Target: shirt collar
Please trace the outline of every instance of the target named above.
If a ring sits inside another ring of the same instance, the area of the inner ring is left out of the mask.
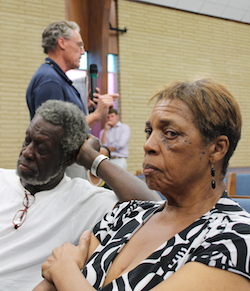
[[[118,127],[122,124],[121,123],[119,120],[114,127]]]
[[[45,64],[48,64],[56,70],[58,74],[62,76],[71,86],[73,82],[70,80],[60,67],[57,63],[50,58],[46,58],[45,60]]]

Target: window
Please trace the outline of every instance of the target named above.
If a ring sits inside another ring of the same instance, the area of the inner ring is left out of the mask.
[[[108,54],[107,64],[108,80],[108,94],[110,94],[117,93],[118,91],[117,72],[117,56],[113,54]],[[115,102],[115,104],[114,108],[117,108],[117,102]]]
[[[67,71],[66,74],[67,75],[69,79],[73,80],[78,78],[85,77],[87,74],[87,52],[85,52],[84,55],[81,56],[79,69],[75,69]]]
[[[113,54],[108,54],[107,63],[107,67],[108,77],[107,75],[108,82],[107,86],[108,92],[108,94],[118,93],[117,71],[117,56]],[[87,76],[88,75],[88,71],[87,52],[85,52],[85,54],[81,57],[80,61],[80,65],[79,69],[73,69],[66,72],[66,75],[72,80]],[[115,102],[114,108],[117,108],[117,103]]]

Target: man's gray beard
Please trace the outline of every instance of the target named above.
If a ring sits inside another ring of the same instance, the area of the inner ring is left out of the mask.
[[[28,184],[34,186],[39,186],[48,184],[48,183],[60,174],[64,172],[64,168],[62,164],[61,164],[58,170],[55,174],[51,176],[46,179],[40,180],[42,179],[38,179],[39,175],[39,172],[35,173],[37,174],[32,177],[26,178],[25,178],[20,175],[18,171],[18,166],[17,164],[16,172],[19,177]]]

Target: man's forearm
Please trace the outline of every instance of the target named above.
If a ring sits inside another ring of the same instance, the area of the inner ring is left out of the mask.
[[[104,144],[106,143],[107,139],[107,130],[104,129],[103,132],[101,139],[101,143]]]
[[[98,177],[102,179],[113,189],[117,196],[120,201],[126,201],[134,199],[139,200],[150,200],[155,201],[162,200],[156,191],[150,190],[145,182],[131,173],[116,165],[107,160],[102,161],[97,170]]]
[[[101,116],[95,112],[93,112],[86,116],[86,120],[88,124],[89,128],[93,127],[95,124],[101,120]]]

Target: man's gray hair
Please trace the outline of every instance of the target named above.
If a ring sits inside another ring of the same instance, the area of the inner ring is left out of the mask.
[[[69,102],[65,102],[60,100],[48,100],[40,106],[36,111],[36,114],[40,114],[46,121],[54,125],[59,125],[63,127],[63,136],[61,142],[63,157],[64,158],[69,154],[77,154],[81,146],[84,142],[88,135],[89,129],[84,113],[74,104]]]
[[[59,37],[63,37],[65,39],[69,39],[72,35],[72,30],[77,30],[75,31],[80,32],[80,28],[77,23],[76,23],[72,21],[60,21],[52,23],[44,30],[44,31],[42,35],[42,46],[44,50],[44,53],[48,54],[49,51],[54,51],[57,45],[57,41]]]

